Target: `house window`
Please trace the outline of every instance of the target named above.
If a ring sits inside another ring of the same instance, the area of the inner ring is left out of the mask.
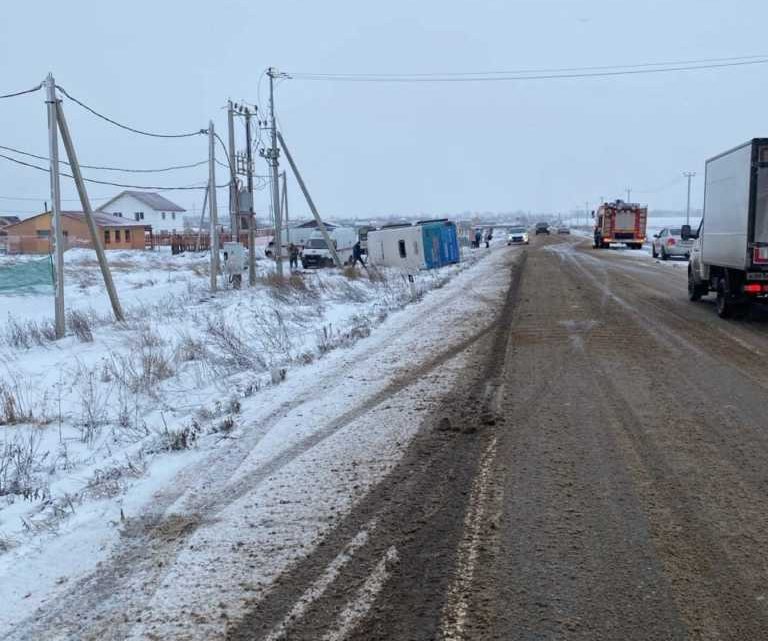
[[[110,232],[109,230],[105,230],[104,233],[104,240],[105,244],[109,244],[111,243]]]
[[[118,217],[122,218],[123,216],[122,212],[115,212],[112,214],[116,217]]]
[[[127,242],[127,243],[131,241],[131,233],[129,229],[126,229],[125,232],[125,242]]]
[[[37,230],[36,233],[37,237],[42,238],[49,238],[51,234],[50,230],[45,229],[43,230]]]
[[[144,212],[135,212],[134,216],[136,221],[144,220]]]
[[[166,218],[166,213],[164,212],[162,212],[161,215],[162,220],[165,220]]]
[[[406,246],[405,240],[399,240],[398,243],[399,256],[404,259],[407,257]]]
[[[114,233],[115,237],[115,242],[117,243],[121,242],[121,233],[119,229],[116,229]]]
[[[175,216],[175,212],[172,212],[171,214],[172,220],[175,220],[176,218]]]

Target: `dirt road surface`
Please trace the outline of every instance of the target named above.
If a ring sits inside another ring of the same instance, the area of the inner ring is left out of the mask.
[[[203,492],[209,521],[226,520],[233,505],[244,522],[238,541],[224,540],[220,562],[181,571],[182,558],[214,524],[182,521],[155,548],[124,548],[96,575],[73,586],[64,596],[64,605],[24,623],[13,639],[224,639],[228,641],[327,640],[641,640],[654,639],[758,640],[768,638],[768,374],[768,315],[758,310],[748,321],[728,322],[717,319],[711,302],[687,302],[685,263],[663,264],[629,251],[592,251],[583,238],[536,238],[528,248],[496,248],[484,285],[453,292],[472,302],[470,308],[457,311],[458,330],[417,358],[428,331],[426,324],[391,338],[399,351],[383,351],[399,374],[391,383],[360,392],[357,402],[282,457],[240,480],[244,487],[235,499]],[[283,519],[300,521],[315,537],[300,543],[299,536],[256,546],[246,525],[257,503],[251,494],[300,456],[322,456],[322,447],[340,434],[357,448],[360,428],[379,435],[382,460],[354,461],[371,471],[363,482],[339,459],[338,466],[360,490],[347,493],[335,516],[317,528],[294,506],[272,515],[271,527],[279,538]],[[254,587],[251,580],[271,558],[274,576]],[[208,612],[214,600],[224,600],[214,621]],[[282,413],[299,412],[307,399],[299,399]],[[300,545],[281,565],[272,558]],[[174,573],[149,571],[158,564],[176,568]],[[108,590],[117,590],[125,602],[109,601]],[[433,301],[434,314],[452,299]],[[395,452],[387,448],[392,439],[403,445]]]

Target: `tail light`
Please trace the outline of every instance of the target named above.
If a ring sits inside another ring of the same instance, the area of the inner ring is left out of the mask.
[[[765,290],[765,286],[759,283],[751,283],[749,284],[745,284],[743,288],[745,293],[750,294],[760,294]]]
[[[676,242],[674,238],[669,238],[667,241],[667,245],[669,246],[673,246],[677,243]]]
[[[753,247],[753,263],[761,263],[765,264],[768,263],[768,246],[764,246],[760,247]]]

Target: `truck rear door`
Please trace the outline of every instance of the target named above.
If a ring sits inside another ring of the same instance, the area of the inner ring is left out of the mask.
[[[753,242],[758,246],[753,251],[753,262],[757,264],[768,264],[768,145],[763,145],[758,148],[758,155],[756,189]],[[761,246],[765,246],[764,250]]]

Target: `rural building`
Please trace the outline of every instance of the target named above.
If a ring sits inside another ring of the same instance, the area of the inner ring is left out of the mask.
[[[44,254],[51,252],[52,218],[51,212],[45,212],[3,228],[0,232],[0,248],[7,253]],[[100,213],[94,213],[94,218],[98,228],[103,247],[107,249],[145,249],[145,232],[151,233],[151,228],[142,223]],[[62,225],[66,249],[77,247],[92,247],[90,233],[83,212],[65,211],[62,214]]]
[[[173,234],[181,232],[184,227],[183,214],[187,211],[158,193],[134,191],[124,191],[97,209],[100,213],[108,214],[150,226],[155,234]]]
[[[20,222],[20,218],[18,216],[8,215],[0,215],[0,229],[13,224]]]
[[[436,268],[459,262],[460,256],[455,223],[445,220],[419,222],[414,225],[405,223],[387,226],[377,230],[369,231],[367,237],[367,250],[370,263],[374,265],[398,267],[411,271]]]

